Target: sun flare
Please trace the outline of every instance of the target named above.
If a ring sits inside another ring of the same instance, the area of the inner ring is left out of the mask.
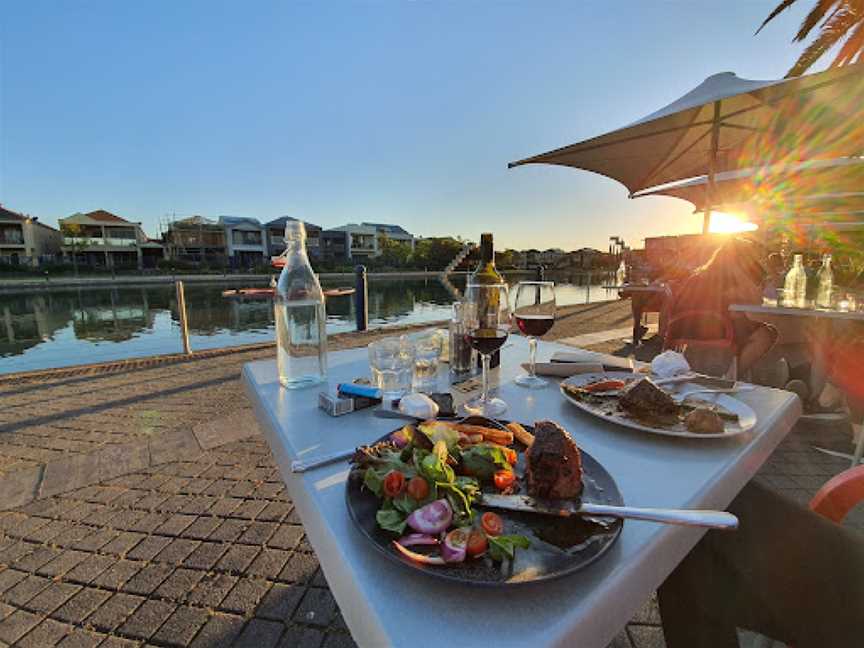
[[[710,233],[735,233],[753,231],[758,229],[757,225],[751,222],[747,221],[745,216],[737,214],[713,211],[711,213]]]

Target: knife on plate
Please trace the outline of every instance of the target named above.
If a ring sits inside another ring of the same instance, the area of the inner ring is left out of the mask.
[[[680,525],[703,527],[726,530],[733,530],[738,528],[738,518],[727,512],[711,510],[644,508],[639,507],[606,505],[586,502],[557,500],[553,501],[542,500],[526,495],[503,495],[482,493],[479,506],[562,517],[581,516],[606,516]]]

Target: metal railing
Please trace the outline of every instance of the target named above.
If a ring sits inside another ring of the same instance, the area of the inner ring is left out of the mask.
[[[63,241],[65,246],[100,247],[137,247],[138,243],[137,239],[131,239],[107,237],[108,238],[84,237],[64,237]]]

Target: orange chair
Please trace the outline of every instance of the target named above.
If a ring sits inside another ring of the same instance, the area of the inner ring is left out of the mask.
[[[731,318],[713,311],[699,310],[688,310],[677,313],[670,318],[666,328],[663,347],[664,350],[670,349],[682,352],[686,349],[716,349],[727,350],[733,359],[727,376],[733,380],[737,379],[737,350],[734,339],[734,330]],[[691,337],[677,334],[683,322],[693,323],[698,330],[699,325],[708,323],[724,331],[722,337],[710,338]]]

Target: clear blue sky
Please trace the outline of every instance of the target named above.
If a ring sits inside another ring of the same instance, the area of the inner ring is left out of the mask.
[[[606,247],[609,235],[623,235],[631,244],[648,235],[698,230],[701,220],[686,203],[665,197],[628,201],[623,185],[587,172],[536,164],[508,171],[507,162],[620,127],[659,108],[717,72],[731,70],[745,78],[781,78],[800,50],[789,42],[810,2],[803,2],[754,38],[755,29],[777,0],[586,1],[550,2],[173,2],[55,1],[4,2],[0,21],[0,201],[10,209],[30,213],[51,224],[73,212],[103,208],[142,223],[152,236],[164,214],[241,215],[267,220],[288,214],[329,227],[363,220],[399,223],[418,235],[459,235],[476,239],[481,231],[494,230],[498,247]]]

